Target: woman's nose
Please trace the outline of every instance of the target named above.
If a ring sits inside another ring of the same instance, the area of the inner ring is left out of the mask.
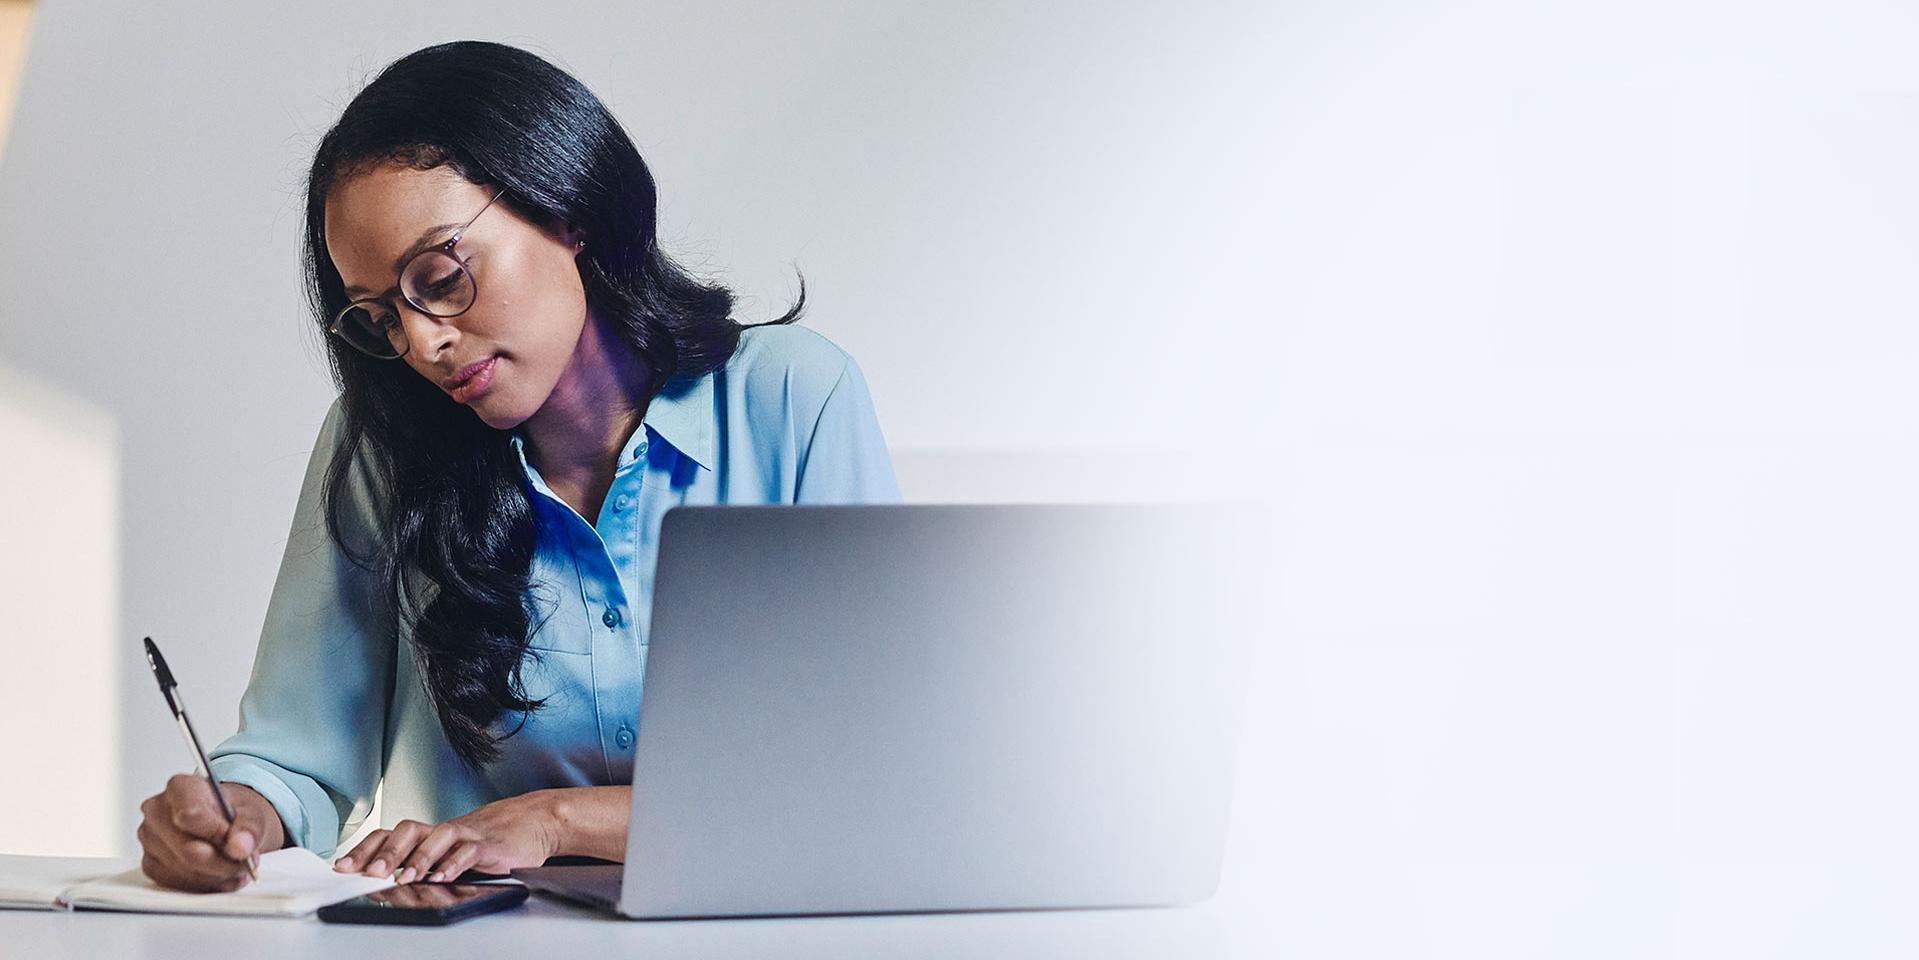
[[[436,357],[453,341],[456,332],[450,318],[434,317],[406,303],[398,308],[401,327],[407,339],[409,353],[425,359]]]

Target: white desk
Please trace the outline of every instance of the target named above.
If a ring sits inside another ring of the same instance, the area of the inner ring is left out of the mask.
[[[628,921],[535,894],[524,907],[439,928],[326,924],[314,918],[240,918],[74,911],[0,910],[0,958],[90,960],[218,960],[229,957],[257,957],[272,960],[358,960],[384,956],[566,960],[572,958],[644,957],[648,959],[752,957],[807,958],[897,957],[902,958],[958,958],[1093,957],[1126,960],[1199,960],[1220,956],[1218,922],[1209,905],[1174,909],[1062,911],[744,920]]]

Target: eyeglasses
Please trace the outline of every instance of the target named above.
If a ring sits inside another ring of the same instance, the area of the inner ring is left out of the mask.
[[[465,262],[453,254],[454,246],[474,222],[506,191],[502,187],[484,207],[443,242],[415,253],[401,268],[398,287],[377,297],[352,301],[334,316],[325,329],[364,353],[380,359],[396,359],[406,354],[410,345],[397,313],[388,303],[393,293],[398,291],[410,305],[428,315],[445,319],[463,314],[478,296],[476,282]]]

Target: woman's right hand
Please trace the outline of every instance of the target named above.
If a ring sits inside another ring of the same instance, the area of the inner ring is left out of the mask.
[[[235,822],[229,827],[204,776],[181,773],[170,778],[164,790],[141,803],[143,819],[137,834],[145,852],[140,867],[148,877],[161,886],[196,892],[235,891],[249,882],[248,868],[260,852],[278,849],[285,844],[284,828],[274,807],[260,793],[240,784],[225,784],[221,787],[235,813]]]

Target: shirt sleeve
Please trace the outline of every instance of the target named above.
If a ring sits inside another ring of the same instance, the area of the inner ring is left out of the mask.
[[[394,618],[382,612],[373,575],[352,563],[329,536],[321,499],[344,417],[337,399],[324,421],[307,466],[289,536],[269,602],[250,680],[241,701],[239,731],[211,751],[210,764],[217,778],[253,787],[274,805],[287,829],[287,842],[330,857],[341,838],[368,816],[383,765],[385,725],[393,678],[395,649]],[[363,460],[354,463],[349,536],[367,536],[354,545],[363,555],[374,529],[373,474]]]
[[[903,499],[868,387],[859,366],[849,355],[834,386],[830,389],[806,447],[800,457],[795,492],[795,503],[900,503]]]

